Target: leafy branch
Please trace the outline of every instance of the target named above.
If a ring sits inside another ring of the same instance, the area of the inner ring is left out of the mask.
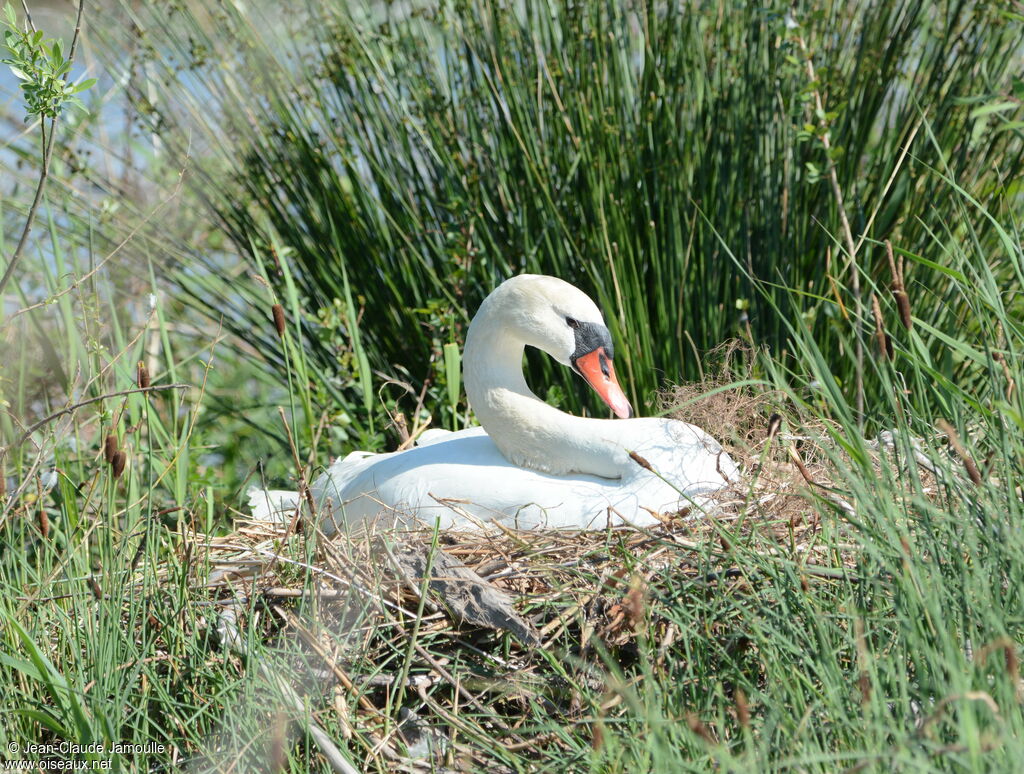
[[[1,60],[20,81],[27,111],[26,122],[38,117],[39,121],[42,163],[38,184],[20,238],[0,281],[0,296],[9,283],[22,255],[38,210],[49,173],[57,119],[66,105],[85,110],[85,106],[76,95],[95,85],[96,79],[88,79],[76,84],[67,79],[73,64],[81,29],[81,24],[85,0],[79,0],[74,34],[66,58],[62,40],[44,39],[42,31],[37,30],[28,16],[24,26],[19,26],[15,11],[9,3],[5,3],[3,23],[5,43],[9,56]]]

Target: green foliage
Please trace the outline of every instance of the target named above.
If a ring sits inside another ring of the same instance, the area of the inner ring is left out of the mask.
[[[20,81],[27,114],[24,121],[31,121],[33,117],[55,119],[67,105],[85,111],[85,106],[76,95],[88,89],[96,83],[96,78],[86,79],[76,84],[67,80],[72,64],[65,54],[63,41],[56,39],[45,39],[42,30],[33,31],[18,25],[16,13],[10,4],[6,3],[4,9],[4,40],[10,56],[1,60]]]
[[[283,609],[344,657],[327,666],[355,678],[430,677],[425,693],[369,687],[324,695],[323,658],[305,708],[287,714],[301,730],[314,720],[365,770],[392,771],[400,762],[376,754],[409,708],[424,716],[450,692],[459,715],[429,719],[456,741],[446,766],[570,771],[1015,771],[1024,755],[1019,665],[1024,643],[1024,504],[1024,360],[1019,17],[996,2],[814,3],[787,21],[788,3],[776,6],[562,3],[547,9],[464,2],[408,13],[397,8],[295,11],[286,29],[220,5],[136,5],[154,104],[146,106],[161,147],[188,154],[195,184],[178,213],[202,216],[208,251],[188,251],[160,212],[156,239],[140,228],[123,249],[136,263],[108,263],[96,245],[126,227],[109,213],[132,209],[127,198],[109,198],[92,220],[52,193],[47,228],[26,253],[26,281],[0,313],[0,687],[0,747],[43,740],[161,745],[113,762],[125,770],[213,769],[224,750],[243,750],[228,767],[266,765],[267,730],[279,722],[280,692],[261,663],[283,676],[310,651],[292,640],[264,642],[251,622],[248,659],[218,647],[204,533],[225,531],[250,482],[289,485],[347,446],[384,450],[388,412],[455,428],[465,423],[456,346],[478,301],[507,274],[523,270],[557,273],[599,296],[619,346],[621,378],[643,399],[660,383],[696,375],[701,351],[732,334],[760,346],[746,390],[776,393],[786,431],[758,445],[745,480],[757,495],[721,517],[627,550],[615,533],[568,565],[588,600],[524,593],[521,612],[556,624],[543,647],[528,651],[465,626],[451,637],[438,615],[327,625],[324,599],[264,608],[253,593],[249,620],[279,621]],[[599,566],[647,581],[644,628],[625,647],[601,641],[596,605],[614,580]],[[353,567],[306,532],[272,544],[281,581],[323,588],[322,567]],[[759,494],[765,472],[813,446],[825,458],[832,480]],[[575,410],[586,402],[577,383],[531,355],[534,388],[550,401]],[[498,572],[515,584],[554,558],[516,542]],[[291,771],[328,770],[302,733],[280,751]],[[158,388],[183,381],[193,388],[103,398],[133,386],[142,359]],[[135,270],[165,251],[174,255],[175,277]],[[857,244],[850,256],[831,179],[837,179]],[[772,502],[800,500],[802,522],[773,519]],[[120,477],[102,455],[108,433],[128,460]],[[102,398],[45,423],[20,442],[26,427],[77,400]],[[864,381],[869,427],[858,422],[853,384]],[[905,306],[886,252],[905,264]],[[70,152],[61,146],[53,177],[68,177]],[[192,123],[193,146],[174,123],[179,114]],[[437,678],[441,664],[460,688]]]
[[[599,299],[616,339],[620,373],[635,404],[650,409],[656,387],[698,375],[700,353],[735,335],[788,353],[786,319],[804,319],[823,348],[866,347],[872,330],[859,325],[868,298],[851,284],[855,273],[879,284],[887,272],[884,238],[912,254],[927,255],[957,202],[943,175],[972,191],[996,213],[1019,198],[1022,134],[1017,125],[1021,22],[991,3],[904,0],[847,4],[815,1],[794,20],[787,3],[680,6],[661,2],[629,9],[604,3],[558,3],[542,12],[511,4],[462,2],[406,13],[360,4],[309,8],[279,26],[221,7],[210,25],[202,14],[140,15],[136,21],[153,42],[164,85],[161,104],[146,105],[155,126],[182,155],[194,130],[206,135],[212,153],[196,162],[195,182],[209,211],[243,250],[276,242],[290,248],[293,283],[307,317],[300,330],[315,380],[330,381],[343,371],[310,320],[349,290],[360,298],[361,345],[372,371],[430,384],[439,355],[435,342],[461,342],[467,320],[485,294],[502,279],[520,271],[549,272],[575,283]],[[180,278],[199,312],[212,312],[281,368],[281,354],[247,288],[224,282],[216,263],[195,255]],[[574,409],[601,410],[571,376],[539,359],[529,361],[538,384],[560,386]],[[918,303],[914,312],[936,328],[956,320],[977,327],[962,305]],[[944,275],[914,270],[909,277],[913,298],[950,300]],[[365,418],[361,384],[330,393]],[[987,221],[970,211],[964,217],[988,249],[997,239]],[[848,395],[865,373],[856,361],[836,375]],[[967,56],[953,54],[981,23],[986,39]],[[445,417],[449,403],[444,391],[430,388],[428,406]],[[418,309],[446,307],[440,327]],[[868,410],[877,403],[879,384],[867,378]],[[854,255],[842,234],[841,213],[852,226]],[[734,310],[740,299],[758,299],[744,316]],[[246,45],[228,45],[219,38],[229,31]],[[842,196],[842,208],[829,183],[834,175]],[[754,292],[754,282],[767,283],[767,298]],[[189,56],[198,41],[204,56]]]

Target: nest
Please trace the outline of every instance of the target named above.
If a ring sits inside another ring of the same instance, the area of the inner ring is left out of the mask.
[[[833,493],[829,456],[814,440],[780,433],[780,395],[720,389],[706,383],[700,390],[678,388],[664,400],[682,406],[674,416],[712,429],[743,470],[743,481],[719,492],[708,514],[667,516],[657,527],[578,532],[494,530],[488,533],[434,533],[431,529],[377,532],[371,528],[308,545],[313,536],[289,532],[288,526],[240,521],[233,536],[204,542],[213,570],[206,578],[220,614],[216,621],[223,645],[246,658],[246,638],[255,635],[282,655],[284,667],[255,664],[276,686],[289,713],[310,705],[316,710],[309,731],[338,771],[351,764],[332,739],[343,737],[366,754],[356,767],[386,770],[503,770],[479,740],[500,737],[505,750],[563,744],[555,735],[543,739],[529,730],[528,716],[538,709],[571,723],[594,723],[579,692],[602,692],[609,676],[602,660],[612,658],[625,670],[638,659],[640,637],[654,660],[679,657],[672,647],[682,633],[658,606],[668,587],[685,586],[691,594],[742,593],[758,583],[741,556],[784,554],[802,566],[801,583],[824,582],[851,571],[855,558],[838,552],[834,536],[827,547],[820,539],[822,512],[842,513],[853,508]]]

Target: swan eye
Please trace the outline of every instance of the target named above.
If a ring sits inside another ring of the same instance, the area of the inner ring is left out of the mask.
[[[579,321],[575,319],[570,317],[566,317],[566,322],[569,327],[573,329],[579,329],[580,325]]]

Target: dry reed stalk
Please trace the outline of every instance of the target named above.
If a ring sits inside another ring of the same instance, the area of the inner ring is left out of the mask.
[[[887,239],[885,243],[892,279],[892,293],[897,305],[901,322],[907,331],[912,330],[913,326],[909,297],[906,291],[904,272],[904,259],[902,255],[896,261],[891,243]]]
[[[875,325],[875,335],[877,347],[880,355],[889,361],[893,361],[893,349],[891,339],[884,329],[884,325],[882,312],[879,301],[876,295],[872,293],[870,299]]]
[[[947,420],[939,420],[937,423],[938,428],[947,435],[950,444],[960,458],[968,476],[974,485],[979,486],[983,483],[983,478],[975,462],[966,449],[954,427]]]

